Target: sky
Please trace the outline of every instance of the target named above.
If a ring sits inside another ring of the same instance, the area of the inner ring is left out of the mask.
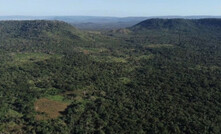
[[[0,0],[0,16],[22,15],[25,16],[113,16],[118,17],[141,16],[168,16],[174,15],[185,16],[200,15],[204,15],[221,16],[221,0]]]

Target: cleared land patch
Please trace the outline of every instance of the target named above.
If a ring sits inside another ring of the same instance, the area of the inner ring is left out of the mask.
[[[9,64],[18,65],[29,63],[41,61],[42,61],[52,58],[50,57],[60,58],[63,56],[54,54],[38,53],[11,53],[11,55],[10,55],[12,59],[13,60],[9,62]]]
[[[144,60],[153,59],[154,57],[154,55],[152,54],[148,55],[143,55],[136,57],[135,56],[135,60]]]
[[[13,60],[8,63],[11,64],[16,65],[20,65],[22,64],[35,62],[42,61],[46,60],[52,57],[55,57],[58,58],[62,56],[58,55],[52,55],[44,53],[13,53],[10,55],[12,59]]]
[[[16,63],[21,63],[35,61],[39,61],[48,59],[50,56],[50,55],[42,53],[18,53],[14,55],[13,56],[13,62]]]
[[[107,56],[91,56],[95,61],[100,62],[110,62],[123,63],[127,63],[127,62],[126,58],[121,57]]]
[[[82,47],[78,48],[78,51],[82,52],[87,55],[88,54],[96,54],[109,51],[108,49],[104,48],[80,48]]]
[[[47,98],[43,98],[39,99],[35,102],[34,107],[35,105],[35,110],[38,112],[43,113],[41,114],[36,115],[36,119],[38,120],[53,119],[54,119],[60,116],[63,111],[67,108],[69,104],[64,102],[57,101],[51,100]]]

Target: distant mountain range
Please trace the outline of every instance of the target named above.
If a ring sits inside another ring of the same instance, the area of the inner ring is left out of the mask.
[[[169,19],[179,18],[188,19],[193,19],[212,18],[221,18],[221,16],[162,16],[142,17],[107,17],[87,16],[0,16],[0,21],[3,20],[57,20],[66,22],[70,24],[71,24],[77,28],[84,30],[106,30],[123,28],[130,27],[145,20],[150,19],[156,18]]]

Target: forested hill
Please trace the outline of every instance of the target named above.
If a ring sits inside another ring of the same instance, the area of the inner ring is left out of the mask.
[[[74,45],[83,44],[85,40],[87,42],[87,38],[84,33],[78,30],[69,24],[59,21],[51,21],[37,20],[35,21],[0,21],[0,47],[1,47],[8,50],[15,50],[19,51],[23,50],[28,51],[39,51],[37,50],[43,51],[43,50],[47,51],[51,50],[52,51],[58,51],[63,49],[58,49],[62,46],[70,47]]]
[[[202,30],[200,31],[207,29],[211,29],[215,30],[216,28],[216,31],[220,31],[221,27],[221,19],[193,19],[195,20],[187,19],[148,19],[148,20],[141,22],[130,28],[130,29],[134,31],[145,30],[161,30],[165,29],[170,30],[199,30],[197,31]]]
[[[114,36],[120,38],[127,38],[127,41],[131,42],[133,45],[135,42],[139,44],[152,43],[171,43],[182,44],[182,47],[189,44],[192,44],[193,41],[198,42],[198,45],[211,46],[220,42],[221,34],[221,19],[192,19],[194,20],[188,19],[148,19],[133,26],[125,29],[115,30],[112,31],[108,33],[109,35]]]
[[[49,38],[51,33],[55,35],[58,34],[62,35],[77,36],[77,30],[72,26],[64,22],[58,21],[47,21],[41,20],[37,21],[38,20],[34,21],[0,21],[1,37],[14,37],[12,38],[19,37],[26,38],[28,39],[33,38],[37,38],[42,37]]]

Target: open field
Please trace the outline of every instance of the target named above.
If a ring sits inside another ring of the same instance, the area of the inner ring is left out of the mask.
[[[58,58],[63,57],[60,55],[52,55],[44,53],[32,53],[26,52],[28,53],[11,53],[10,56],[11,57],[11,61],[8,62],[9,65],[19,65],[31,63],[36,62],[43,61],[49,59],[53,57]]]
[[[42,98],[42,99],[37,100],[34,105],[35,106],[35,110],[38,112],[43,113],[43,116],[42,114],[38,114],[36,117],[37,120],[52,119],[54,119],[60,116],[62,114],[59,112],[62,112],[67,108],[68,104],[69,103],[66,103],[58,101],[50,100],[46,98]]]

